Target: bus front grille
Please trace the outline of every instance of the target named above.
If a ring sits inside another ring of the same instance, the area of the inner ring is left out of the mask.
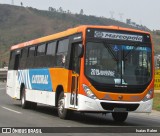
[[[127,104],[115,103],[111,103],[101,102],[101,106],[102,106],[104,110],[114,110],[116,108],[123,108],[127,110],[125,111],[135,111],[139,106],[139,104]]]

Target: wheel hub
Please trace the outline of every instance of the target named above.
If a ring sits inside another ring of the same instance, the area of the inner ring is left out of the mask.
[[[64,109],[64,98],[62,98],[58,103],[58,109],[61,115],[63,113]]]

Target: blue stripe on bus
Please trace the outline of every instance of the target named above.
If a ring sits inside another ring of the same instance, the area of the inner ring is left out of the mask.
[[[28,70],[18,70],[18,80],[20,84],[23,83],[24,83],[26,88],[29,89],[37,90],[46,91],[52,91],[52,85],[50,75],[50,73],[48,69],[30,69]]]

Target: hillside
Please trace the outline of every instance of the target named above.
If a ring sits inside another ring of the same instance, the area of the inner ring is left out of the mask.
[[[29,8],[7,5],[0,4],[0,65],[1,67],[3,61],[8,62],[9,54],[9,50],[10,46],[15,44],[40,37],[62,31],[67,29],[73,27],[83,24],[98,25],[116,25],[124,27],[133,28],[133,27],[126,24],[118,21],[100,17],[90,16],[79,14],[72,14],[69,12],[48,11],[44,11],[31,8]],[[157,35],[154,35],[155,43],[156,47],[160,42],[156,36]],[[157,48],[159,50],[160,52],[160,48]]]

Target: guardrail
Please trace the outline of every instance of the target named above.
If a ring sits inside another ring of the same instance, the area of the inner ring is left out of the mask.
[[[4,68],[0,69],[0,81],[6,81],[7,79],[7,73],[8,69],[7,68]]]

